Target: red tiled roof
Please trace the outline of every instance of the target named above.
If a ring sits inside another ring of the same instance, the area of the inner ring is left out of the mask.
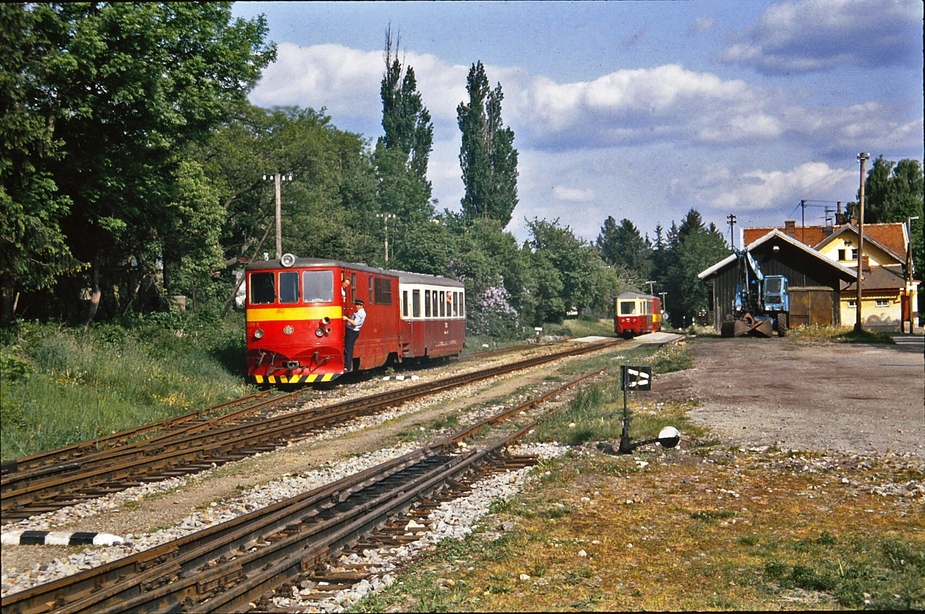
[[[865,236],[871,239],[900,256],[904,256],[906,252],[905,235],[902,221],[893,223],[865,224],[864,229]],[[826,233],[823,226],[811,226],[803,227],[798,225],[794,229],[793,238],[811,247],[817,246],[833,233]],[[767,228],[743,228],[744,243],[746,247],[775,228]],[[779,227],[779,231],[786,232],[786,227]]]

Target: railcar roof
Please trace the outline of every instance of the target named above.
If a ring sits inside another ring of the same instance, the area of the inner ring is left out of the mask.
[[[462,282],[448,278],[426,274],[384,269],[370,266],[362,263],[351,263],[330,259],[308,258],[297,258],[291,267],[284,267],[278,259],[256,261],[246,265],[246,270],[284,269],[336,267],[345,268],[383,275],[397,276],[402,283],[410,283],[460,287],[465,286]]]
[[[617,299],[629,299],[652,298],[658,298],[652,295],[647,295],[635,292],[626,292],[617,296]]]

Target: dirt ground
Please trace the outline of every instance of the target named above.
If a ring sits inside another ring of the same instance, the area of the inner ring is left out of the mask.
[[[695,368],[654,377],[653,394],[676,400],[698,399],[702,404],[690,413],[694,421],[710,428],[715,436],[725,444],[747,446],[775,446],[782,449],[837,451],[851,454],[906,453],[925,458],[925,362],[922,336],[907,338],[897,345],[810,343],[793,338],[698,338],[688,342],[695,357]]]

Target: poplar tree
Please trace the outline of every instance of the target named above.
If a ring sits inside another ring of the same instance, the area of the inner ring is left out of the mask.
[[[514,134],[512,129],[503,125],[501,114],[503,95],[500,83],[491,91],[484,67],[480,61],[471,67],[467,80],[468,104],[462,102],[457,108],[458,125],[463,135],[459,157],[465,194],[461,202],[463,215],[469,219],[484,217],[498,221],[504,227],[509,223],[518,201],[517,192],[517,172],[518,152],[513,146]]]
[[[397,252],[401,247],[399,237],[404,241],[434,215],[434,207],[431,202],[432,185],[426,176],[429,158],[433,143],[433,125],[429,111],[423,104],[413,67],[405,65],[399,58],[400,39],[392,36],[390,29],[386,31],[385,55],[385,69],[380,88],[382,104],[382,125],[384,133],[377,141],[374,157],[377,172],[379,208],[382,214],[395,216],[389,224],[389,233]],[[384,224],[379,224],[377,235],[384,232]]]

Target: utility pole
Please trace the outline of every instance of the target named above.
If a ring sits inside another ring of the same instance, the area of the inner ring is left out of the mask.
[[[376,217],[383,219],[384,223],[384,235],[385,257],[385,263],[388,263],[389,259],[388,234],[388,220],[397,217],[393,214],[389,213],[385,213],[383,214],[376,214]]]
[[[914,326],[912,298],[913,267],[912,248],[912,221],[919,219],[919,216],[909,216],[907,219],[907,239],[908,243],[907,248],[906,277],[906,301],[908,308],[910,326],[909,331],[911,334],[914,330]],[[902,329],[905,333],[905,311],[903,315]]]
[[[645,283],[649,285],[649,289],[650,295],[654,295],[654,284],[658,282],[654,281],[647,281],[643,283]]]
[[[272,177],[275,185],[275,218],[276,240],[276,259],[280,259],[282,255],[281,224],[281,183],[283,180],[292,181],[292,175],[290,172],[287,177],[279,173],[272,175],[264,175],[263,178],[265,181]]]
[[[727,221],[730,227],[730,244],[734,252],[735,250],[734,232],[734,228],[736,221],[736,216],[733,214],[729,214],[727,217]]]
[[[857,263],[857,274],[856,319],[854,332],[863,332],[862,321],[862,290],[863,264],[864,220],[865,184],[866,162],[870,157],[870,153],[861,153],[856,157],[860,162],[859,212],[859,237]]]

